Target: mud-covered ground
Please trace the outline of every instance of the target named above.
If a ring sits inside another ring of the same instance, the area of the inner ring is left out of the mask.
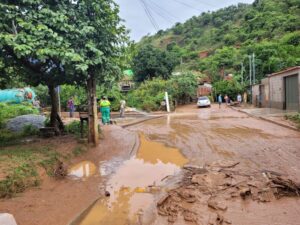
[[[89,151],[73,162],[74,166],[70,166],[68,179],[58,181],[47,178],[39,189],[32,189],[15,198],[0,201],[0,212],[9,212],[15,216],[19,225],[63,225],[73,221],[72,225],[86,225],[103,224],[108,225],[151,224],[155,225],[172,224],[249,224],[266,225],[299,224],[300,216],[300,204],[297,182],[300,182],[300,133],[271,123],[253,118],[225,107],[197,108],[193,105],[179,108],[176,112],[164,117],[148,121],[123,129],[117,126],[104,126],[105,138],[98,147]],[[79,213],[90,206],[83,214]],[[89,204],[98,199],[94,204]]]

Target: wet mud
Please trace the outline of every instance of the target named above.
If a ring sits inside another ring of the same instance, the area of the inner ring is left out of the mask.
[[[100,166],[100,172],[102,176],[108,176],[103,192],[106,197],[99,199],[84,217],[79,220],[76,224],[83,225],[101,224],[114,225],[137,224],[149,224],[153,218],[155,210],[155,202],[158,194],[165,191],[165,186],[169,177],[175,176],[179,174],[182,166],[189,161],[182,155],[178,149],[167,146],[161,143],[150,141],[142,134],[140,134],[140,144],[137,155],[123,162],[116,160],[109,162],[103,162]]]
[[[80,179],[80,178],[84,179],[89,177],[95,174],[96,170],[96,168],[95,164],[89,161],[83,161],[79,163],[74,165],[68,169],[68,176],[74,179]]]
[[[175,189],[169,190],[168,194],[157,200],[157,211],[159,216],[151,223],[155,225],[162,224],[248,224],[288,224],[295,225],[299,223],[300,211],[298,189],[293,186],[289,188],[290,181],[298,185],[300,180],[300,148],[300,133],[291,130],[235,112],[228,108],[218,109],[212,106],[212,109],[197,110],[192,108],[182,109],[176,114],[135,126],[129,129],[138,132],[143,131],[151,140],[162,142],[169,146],[176,146],[190,160],[189,164],[196,165],[200,168],[207,168],[223,160],[239,162],[233,172],[224,173],[219,171],[207,171],[204,179],[187,173]],[[266,179],[263,171],[271,171],[284,177],[284,185]],[[276,193],[281,187],[284,193],[282,198],[278,198],[283,192]],[[292,198],[289,194],[293,188],[292,194]],[[195,178],[201,179],[196,183]],[[227,182],[229,178],[233,183]]]

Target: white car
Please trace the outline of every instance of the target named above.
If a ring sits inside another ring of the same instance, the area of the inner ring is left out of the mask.
[[[211,103],[208,97],[206,96],[201,96],[203,97],[199,97],[197,102],[197,106],[200,107],[210,107],[211,105]]]

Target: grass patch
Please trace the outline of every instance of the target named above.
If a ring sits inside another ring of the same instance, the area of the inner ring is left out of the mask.
[[[79,138],[81,137],[81,134],[80,121],[74,121],[69,124],[65,126],[65,130],[68,134],[72,134]],[[84,123],[83,128],[83,136],[85,139],[88,135],[88,128],[87,123]]]
[[[23,137],[24,138],[26,137],[38,135],[39,131],[37,128],[31,125],[25,125],[23,128],[22,132],[13,132],[7,129],[0,129],[0,147],[8,146],[13,145],[19,144]]]
[[[88,151],[84,148],[80,146],[78,146],[74,148],[72,152],[75,157],[76,157]]]
[[[43,167],[49,175],[53,175],[54,167],[61,156],[58,152],[48,147],[27,147],[17,146],[17,147],[5,149],[0,151],[0,160],[1,164],[0,169],[1,169],[1,173],[6,175],[4,179],[0,180],[0,198],[11,197],[18,193],[22,192],[27,189],[25,188],[37,186],[40,184],[40,178],[38,172],[37,173],[39,167]]]
[[[298,129],[300,129],[300,113],[296,113],[298,114],[289,115],[285,115],[285,117],[286,119],[291,121],[295,123]]]

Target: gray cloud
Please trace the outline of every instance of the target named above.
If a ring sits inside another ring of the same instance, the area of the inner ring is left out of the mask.
[[[201,14],[201,12],[212,11],[231,5],[236,4],[240,2],[245,3],[252,3],[254,0],[208,0],[210,1],[202,0],[144,0],[150,7],[151,12],[154,18],[160,29],[164,29],[172,27],[176,22],[183,22],[195,15]],[[128,29],[130,29],[130,35],[133,40],[138,41],[142,37],[149,33],[154,34],[156,30],[151,23],[145,12],[140,0],[115,0],[116,3],[120,5],[120,14],[121,18],[125,20],[125,24]]]

